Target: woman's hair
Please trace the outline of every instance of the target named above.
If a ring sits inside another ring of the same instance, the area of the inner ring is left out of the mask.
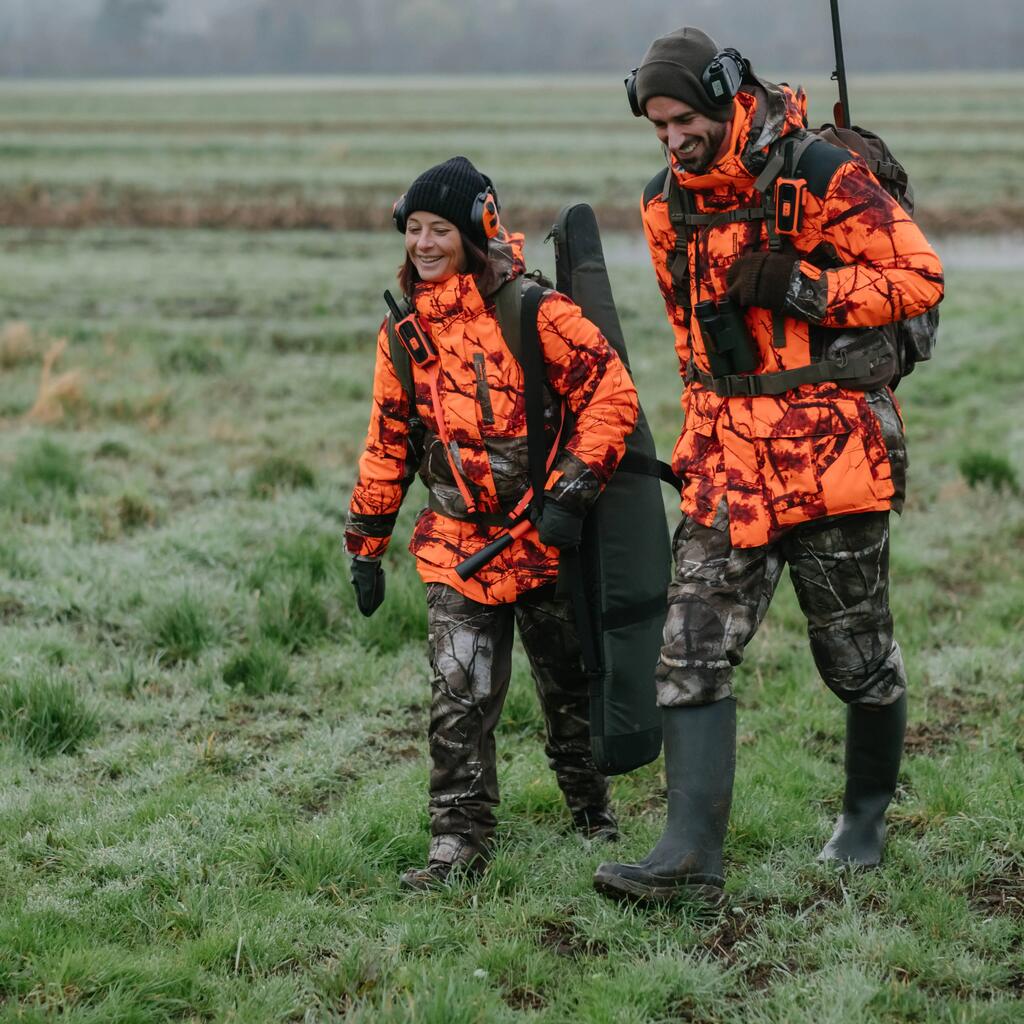
[[[478,289],[483,296],[491,294],[496,288],[500,280],[499,274],[490,262],[486,253],[460,231],[467,266],[466,271],[475,278]],[[398,280],[403,296],[412,296],[415,285],[422,280],[407,252],[405,260],[398,272]]]

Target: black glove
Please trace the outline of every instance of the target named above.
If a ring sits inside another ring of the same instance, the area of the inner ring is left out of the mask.
[[[580,516],[566,510],[555,501],[549,498],[544,503],[543,508],[535,523],[540,539],[545,544],[560,549],[577,547],[581,540],[583,520]]]
[[[783,312],[794,265],[799,262],[798,257],[766,251],[759,251],[743,254],[726,271],[727,293],[740,307],[754,306]]]
[[[355,557],[351,564],[351,580],[356,592],[357,605],[363,616],[370,617],[385,599],[385,575],[380,559]]]

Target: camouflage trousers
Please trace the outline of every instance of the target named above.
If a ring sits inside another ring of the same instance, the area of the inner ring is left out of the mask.
[[[731,545],[724,508],[710,529],[684,516],[673,539],[676,570],[667,595],[669,604],[662,650],[656,672],[659,706],[702,705],[730,697],[733,668],[741,663],[744,649],[760,626],[786,564],[801,608],[807,620],[810,645],[819,674],[832,691],[846,703],[881,706],[891,704],[905,692],[906,676],[900,649],[894,638],[888,595],[889,519],[888,512],[853,514],[798,525],[768,545],[755,548],[735,548]]]
[[[433,676],[429,739],[432,766],[430,776],[431,860],[458,863],[486,857],[496,823],[494,809],[499,801],[494,733],[509,687],[514,622],[529,660],[546,723],[546,756],[573,816],[589,808],[604,808],[608,797],[607,783],[594,764],[590,748],[589,691],[569,601],[555,597],[553,585],[522,594],[514,604],[486,605],[473,601],[443,583],[427,584],[429,643]]]

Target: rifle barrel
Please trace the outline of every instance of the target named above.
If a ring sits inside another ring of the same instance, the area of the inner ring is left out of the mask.
[[[842,42],[838,0],[830,0],[833,34],[836,61],[835,76],[838,82],[840,101],[842,107],[845,127],[853,126],[849,103],[846,72]]]

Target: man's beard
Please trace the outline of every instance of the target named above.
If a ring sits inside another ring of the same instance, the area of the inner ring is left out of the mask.
[[[702,140],[694,154],[701,153],[696,163],[690,159],[675,157],[678,164],[686,173],[696,175],[705,173],[714,163],[722,146],[728,126],[724,123],[715,126],[714,132]]]

